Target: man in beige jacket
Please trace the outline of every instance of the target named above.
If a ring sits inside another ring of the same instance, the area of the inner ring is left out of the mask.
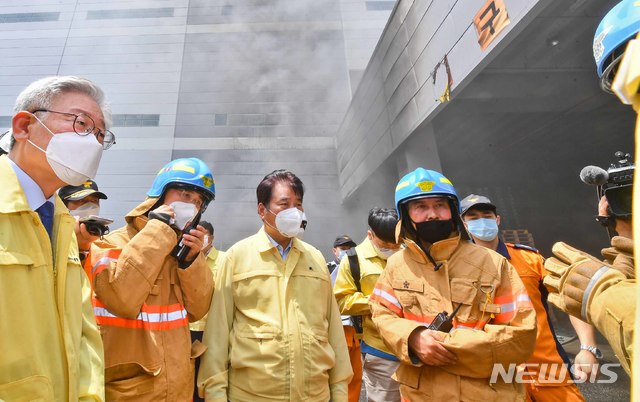
[[[302,234],[307,223],[302,204],[304,189],[301,180],[290,171],[278,170],[266,175],[257,188],[258,212],[264,224],[258,233],[235,244],[227,252],[217,277],[217,281],[204,335],[204,342],[208,349],[203,356],[198,379],[199,389],[207,401],[258,402],[268,401],[347,402],[347,387],[352,375],[343,329],[325,260],[318,250],[297,238]]]

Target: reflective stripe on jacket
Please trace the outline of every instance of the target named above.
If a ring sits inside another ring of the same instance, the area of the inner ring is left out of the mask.
[[[258,402],[265,401],[303,401],[307,402],[348,401],[347,386],[352,374],[345,338],[336,301],[332,292],[329,274],[322,254],[316,249],[298,239],[293,239],[291,249],[285,262],[262,228],[258,233],[237,243],[228,250],[218,273],[216,287],[203,339],[208,350],[202,357],[198,380],[198,385],[208,401]]]
[[[26,197],[5,155],[0,160],[0,181],[2,185],[0,198],[0,400],[85,401],[104,401],[103,358],[102,342],[92,313],[90,286],[79,260],[77,242],[74,232],[75,221],[59,198],[56,195],[52,245],[37,213],[30,209]]]
[[[186,270],[178,268],[176,259],[170,255],[177,242],[177,235],[172,228],[158,220],[148,221],[145,215],[158,199],[148,199],[126,216],[127,226],[110,233],[103,241],[95,242],[91,254],[95,293],[94,310],[105,345],[105,378],[107,399],[114,400],[128,398],[138,401],[177,401],[190,400],[193,392],[193,367],[191,343],[188,322],[202,318],[208,310],[213,290],[213,277],[201,253]]]
[[[506,371],[510,363],[523,363],[531,354],[535,345],[536,329],[535,313],[520,278],[505,258],[492,251],[466,241],[461,241],[459,236],[435,243],[430,250],[431,255],[442,266],[437,271],[421,249],[412,240],[404,240],[407,247],[390,257],[370,300],[374,320],[384,341],[402,361],[396,374],[404,398],[411,401],[448,400],[514,401],[524,399],[524,390],[521,384],[499,382],[489,385],[495,364],[503,364]],[[415,329],[430,323],[437,314],[444,311],[451,313],[457,305],[461,305],[454,321],[454,329],[446,335],[443,345],[457,356],[457,364],[446,366],[414,365],[409,355],[408,338]]]
[[[341,260],[334,288],[334,293],[338,302],[339,307],[342,314],[355,315],[363,315],[363,341],[368,345],[389,354],[394,354],[384,343],[380,337],[379,333],[372,320],[369,305],[369,298],[373,292],[376,282],[386,266],[386,260],[380,259],[368,237],[355,248],[360,266],[360,280],[361,292],[358,292],[351,272],[349,259],[345,257]]]

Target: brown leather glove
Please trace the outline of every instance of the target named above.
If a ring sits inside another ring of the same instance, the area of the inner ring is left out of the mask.
[[[588,254],[574,248],[563,242],[556,242],[552,249],[554,256],[546,260],[544,265],[549,274],[545,277],[544,283],[550,291],[548,301],[567,313],[582,319],[588,323],[592,323],[589,317],[589,307],[594,298],[608,287],[626,278],[623,274],[609,265]]]
[[[633,252],[633,240],[622,236],[614,236],[611,240],[611,247],[602,249],[602,256],[611,264],[613,268],[618,270],[624,274],[627,278],[636,279]]]

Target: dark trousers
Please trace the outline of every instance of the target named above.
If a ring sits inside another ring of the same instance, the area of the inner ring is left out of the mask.
[[[193,402],[204,402],[204,399],[199,397],[198,393],[197,380],[200,363],[200,356],[195,359],[194,386]],[[198,340],[202,343],[203,335],[203,331],[190,331],[192,343]]]

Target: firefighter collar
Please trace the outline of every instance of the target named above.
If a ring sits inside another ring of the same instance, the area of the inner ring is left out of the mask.
[[[436,262],[448,260],[457,248],[460,243],[460,234],[434,243],[429,250],[429,252]],[[414,241],[407,239],[405,242],[411,251],[410,255],[412,259],[420,263],[430,265],[431,263],[421,248]]]

